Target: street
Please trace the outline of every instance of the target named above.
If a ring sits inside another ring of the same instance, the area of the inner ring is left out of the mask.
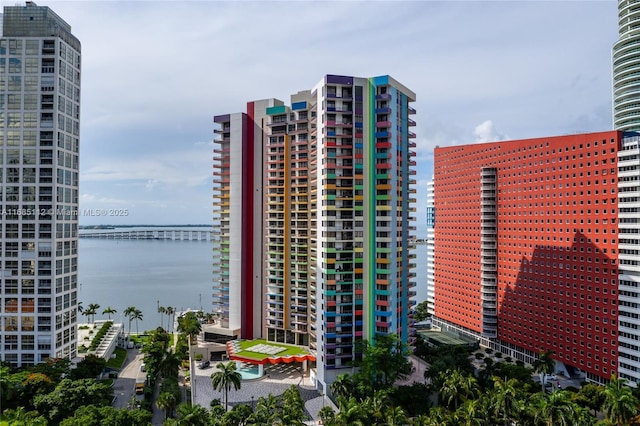
[[[118,378],[114,380],[113,388],[114,392],[115,400],[113,404],[113,408],[128,408],[128,405],[135,393],[134,394],[135,381],[139,373],[142,362],[143,356],[138,349],[127,349],[127,357],[122,369],[119,373]],[[136,395],[137,398],[142,399],[142,395]]]

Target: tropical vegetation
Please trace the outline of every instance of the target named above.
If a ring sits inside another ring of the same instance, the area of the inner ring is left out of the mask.
[[[553,352],[543,351],[532,368],[491,356],[475,357],[472,349],[455,347],[441,348],[425,348],[420,341],[414,352],[431,361],[421,382],[408,385],[396,385],[413,371],[407,356],[409,349],[393,336],[377,336],[374,342],[363,342],[360,348],[362,355],[356,362],[357,369],[351,374],[340,375],[330,387],[329,395],[339,409],[336,413],[328,404],[318,414],[324,426],[363,426],[386,425],[492,426],[496,425],[543,426],[603,426],[640,425],[639,391],[628,387],[625,380],[613,375],[606,386],[585,383],[580,389],[552,389],[539,385],[532,380],[535,374],[548,374],[553,363]],[[223,401],[214,400],[210,407],[191,406],[183,401],[177,378],[182,359],[188,358],[188,335],[178,336],[176,347],[171,347],[169,334],[161,327],[149,332],[142,349],[149,382],[140,409],[135,404],[126,409],[112,409],[113,391],[108,384],[95,379],[105,369],[105,361],[90,354],[72,370],[68,360],[53,359],[34,367],[14,369],[0,363],[0,425],[149,425],[152,403],[165,412],[165,425],[221,426],[250,425],[302,425],[308,419],[299,390],[294,385],[281,395],[262,397],[251,404],[229,404],[229,393],[239,389],[242,384],[234,363],[219,363],[211,377],[213,388],[223,393]],[[481,364],[479,369],[473,369],[472,361]],[[157,389],[157,399],[153,402],[153,388]],[[191,329],[183,324],[184,331]]]

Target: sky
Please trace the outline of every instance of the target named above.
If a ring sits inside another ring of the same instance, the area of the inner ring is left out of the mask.
[[[611,47],[617,39],[617,1],[269,1],[259,2],[237,1],[35,1],[39,6],[49,6],[70,25],[82,44],[80,183],[80,224],[211,224],[212,218],[213,115],[246,111],[246,101],[274,97],[289,103],[291,94],[313,87],[326,73],[366,77],[389,74],[416,93],[417,175],[417,234],[422,237],[426,228],[425,201],[426,182],[432,177],[433,147],[441,146],[611,130]],[[108,216],[98,217],[82,213],[105,208]]]

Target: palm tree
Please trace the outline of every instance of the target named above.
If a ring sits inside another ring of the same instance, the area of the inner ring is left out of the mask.
[[[158,306],[157,310],[161,317],[161,328],[165,328],[163,326],[163,319],[164,315],[166,312],[166,308],[162,306]]]
[[[454,411],[458,408],[460,402],[474,397],[478,394],[479,390],[478,384],[475,378],[463,375],[460,370],[457,369],[452,371],[448,370],[441,375],[442,385],[440,390],[441,396],[444,400],[446,400],[449,407],[453,406]]]
[[[178,331],[185,334],[189,335],[191,344],[193,343],[195,337],[199,335],[202,330],[202,326],[200,322],[197,318],[195,312],[188,312],[180,317],[178,321]]]
[[[256,407],[253,415],[253,419],[256,424],[273,424],[275,420],[275,415],[278,410],[278,399],[270,393],[267,397],[261,397],[258,399]]]
[[[541,351],[538,359],[534,361],[532,365],[535,372],[539,374],[541,385],[541,390],[544,394],[545,390],[544,376],[554,373],[555,367],[555,363],[552,358],[552,356],[555,352],[551,350],[547,350],[545,351]]]
[[[3,424],[12,425],[17,425],[43,426],[47,425],[47,420],[42,416],[38,415],[38,413],[34,411],[29,412],[23,407],[18,407],[15,409],[8,409],[4,410],[0,418],[5,421]]]
[[[385,414],[385,420],[384,424],[388,426],[404,426],[408,424],[409,420],[406,414],[402,408],[398,406],[393,406],[388,408]]]
[[[180,425],[199,426],[205,426],[209,425],[209,414],[206,409],[199,405],[194,405],[183,403],[178,406],[177,410],[177,414],[178,420],[176,424]]]
[[[413,421],[413,426],[440,426],[454,424],[458,424],[453,422],[453,420],[448,411],[443,406],[439,406],[429,410],[429,414],[416,417]]]
[[[167,307],[166,308],[166,313],[168,317],[168,324],[169,332],[172,332],[173,330],[173,316],[175,313],[175,308],[169,306]]]
[[[337,376],[335,381],[330,384],[329,388],[332,394],[336,397],[347,397],[354,394],[355,389],[355,385],[352,378],[349,374],[342,374]]]
[[[159,368],[160,372],[164,378],[177,377],[179,369],[181,363],[181,359],[170,349],[164,353],[163,359],[160,361]]]
[[[117,310],[109,306],[110,307],[105,308],[102,313],[103,315],[106,314],[108,315],[108,319],[111,320],[111,315],[117,313]]]
[[[320,419],[319,423],[325,425],[335,425],[336,417],[336,415],[333,409],[329,406],[324,406],[319,410],[318,415],[319,419]]]
[[[459,425],[470,426],[482,426],[488,424],[487,414],[479,400],[475,399],[469,399],[462,404],[454,414],[454,418]]]
[[[77,303],[77,309],[80,314],[82,314],[84,309],[83,308],[83,302],[81,301]]]
[[[92,315],[92,313],[89,309],[85,309],[81,314],[87,317],[87,321],[89,324],[90,320],[90,316]]]
[[[130,315],[131,320],[135,320],[136,324],[136,334],[139,334],[138,323],[139,320],[143,320],[143,315],[141,311],[137,309]]]
[[[549,395],[545,393],[539,393],[534,396],[529,407],[532,412],[535,424],[541,424],[547,426],[571,426],[575,424],[578,418],[577,413],[577,406],[571,402],[569,393],[566,391],[555,391]]]
[[[354,397],[344,398],[346,397],[340,397],[337,399],[339,411],[338,415],[336,416],[337,424],[341,426],[364,426],[365,424],[369,424],[365,409],[368,408]]]
[[[389,399],[388,391],[380,390],[376,391],[373,397],[368,397],[364,400],[363,404],[369,408],[370,412],[370,418],[376,423],[385,423],[385,419],[387,415],[387,412],[391,407]]]
[[[169,418],[171,413],[179,404],[179,402],[174,394],[169,392],[161,392],[158,396],[156,404],[159,408],[165,411],[165,419]]]
[[[633,396],[631,388],[626,385],[627,381],[624,379],[618,379],[614,373],[609,382],[605,387],[604,392],[605,400],[603,406],[607,419],[614,424],[619,426],[628,424],[631,419],[638,414],[638,410],[639,402],[637,398]]]
[[[131,334],[131,330],[132,314],[138,309],[134,306],[129,306],[123,311],[124,316],[128,318],[129,326],[129,335]]]
[[[504,381],[500,378],[495,376],[493,378],[494,386],[492,398],[493,411],[496,418],[501,418],[504,425],[511,424],[511,419],[517,416],[517,415],[520,410],[520,405],[516,390],[516,388],[518,381],[515,379],[509,379],[508,381]]]
[[[217,369],[221,371],[213,372],[211,376],[213,388],[218,391],[224,391],[225,410],[228,410],[228,392],[232,385],[236,391],[240,389],[242,377],[236,369],[236,365],[235,362],[230,362],[226,363],[221,363],[217,364]]]
[[[100,307],[100,306],[101,305],[93,303],[95,304],[89,304],[88,308],[86,308],[92,312],[92,320],[91,322],[93,323],[95,319],[95,315],[97,311]]]
[[[281,398],[282,403],[282,407],[278,416],[280,423],[275,423],[273,424],[292,425],[290,426],[299,425],[304,425],[303,420],[306,419],[305,409],[305,405],[298,389],[295,385],[291,385],[288,389],[286,389]]]

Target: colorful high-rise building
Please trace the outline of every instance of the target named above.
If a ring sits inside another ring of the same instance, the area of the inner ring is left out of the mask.
[[[79,41],[71,32],[71,27],[48,7],[42,7],[27,1],[25,6],[4,6],[0,54],[0,97],[3,107],[0,111],[0,205],[2,212],[0,294],[0,359],[14,366],[37,364],[51,358],[73,358],[76,354],[78,227],[78,163],[80,104],[81,46]]]
[[[356,360],[355,342],[362,339],[375,340],[376,334],[396,334],[407,343],[411,324],[406,316],[413,304],[414,264],[408,249],[413,230],[415,193],[415,135],[412,131],[415,94],[389,76],[367,78],[327,75],[314,88],[291,95],[290,106],[276,99],[248,102],[246,113],[216,116],[213,120],[221,126],[215,163],[215,221],[220,224],[219,241],[215,250],[214,309],[222,314],[222,322],[237,331],[231,334],[244,338],[263,337],[270,341],[308,346],[318,360],[312,375],[320,387],[330,383]]]
[[[637,48],[640,42],[640,11],[635,0],[618,0],[618,19],[619,37],[613,48],[612,60],[613,64],[613,121],[614,129],[640,131],[640,80],[637,76],[640,68],[640,53]]]
[[[603,382],[615,373],[635,384],[640,378],[640,338],[638,313],[640,274],[640,240],[638,236],[640,220],[640,152],[637,134],[612,131],[608,132],[435,148],[435,324],[449,331],[475,337],[481,343],[516,359],[532,363],[541,351],[553,351],[557,370],[567,374],[583,373],[589,381]]]

